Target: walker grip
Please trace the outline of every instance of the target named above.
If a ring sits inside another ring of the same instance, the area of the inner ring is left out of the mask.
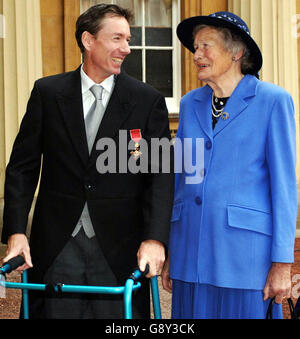
[[[149,265],[147,264],[144,271],[143,272],[137,267],[134,272],[130,275],[129,279],[131,279],[135,282],[136,282],[140,279],[144,277],[149,273],[149,269],[150,269]]]
[[[150,269],[149,264],[147,264],[144,271],[142,273],[142,277],[144,277],[149,273]]]
[[[1,267],[1,272],[4,273],[9,273],[16,269],[20,266],[22,266],[25,262],[24,258],[20,255],[17,256],[12,258],[3,264],[2,269]]]

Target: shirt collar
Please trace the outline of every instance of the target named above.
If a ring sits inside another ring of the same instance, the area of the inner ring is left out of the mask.
[[[81,66],[80,74],[81,74],[82,94],[86,93],[92,86],[96,84],[88,75],[84,72],[83,67],[83,63]],[[109,93],[111,93],[114,85],[114,79],[115,79],[114,75],[111,75],[99,84],[97,84],[103,86],[104,90],[108,92]]]

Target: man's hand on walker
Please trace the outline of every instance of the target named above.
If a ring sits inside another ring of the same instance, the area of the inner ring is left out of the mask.
[[[8,240],[8,245],[6,253],[6,256],[2,259],[2,263],[6,262],[12,258],[17,256],[20,255],[24,256],[25,264],[21,266],[16,270],[21,272],[29,268],[33,267],[33,265],[31,259],[30,250],[27,238],[25,234],[18,233],[10,236]]]
[[[137,256],[138,264],[139,268],[142,272],[145,270],[147,263],[149,266],[149,271],[146,277],[149,278],[153,277],[157,275],[160,275],[164,264],[165,258],[165,250],[164,246],[161,242],[154,240],[147,240],[142,242],[138,251]]]

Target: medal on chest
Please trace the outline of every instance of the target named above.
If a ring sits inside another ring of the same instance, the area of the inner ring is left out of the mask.
[[[135,130],[130,130],[130,134],[131,140],[133,140],[135,143],[135,150],[130,152],[130,154],[134,156],[135,159],[139,158],[142,154],[140,151],[140,146],[139,142],[140,142],[142,136],[141,135],[141,130],[139,129],[133,129]]]

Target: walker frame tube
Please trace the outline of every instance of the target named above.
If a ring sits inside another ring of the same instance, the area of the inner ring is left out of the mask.
[[[53,292],[87,293],[110,294],[123,294],[124,310],[124,315],[125,319],[132,319],[132,292],[137,290],[141,287],[141,283],[137,281],[146,274],[139,270],[135,270],[125,284],[125,286],[110,287],[100,286],[93,286],[71,285],[57,284],[51,285]],[[22,283],[10,282],[0,282],[5,288],[20,289],[22,290],[23,302],[23,313],[24,319],[29,319],[29,311],[28,290],[38,290],[45,291],[49,285],[45,284],[28,283],[27,275],[27,271],[24,271],[22,275]],[[155,319],[161,319],[161,311],[157,278],[156,276],[150,279],[154,315]],[[0,274],[8,273],[12,270],[9,264],[6,263],[0,270]]]

